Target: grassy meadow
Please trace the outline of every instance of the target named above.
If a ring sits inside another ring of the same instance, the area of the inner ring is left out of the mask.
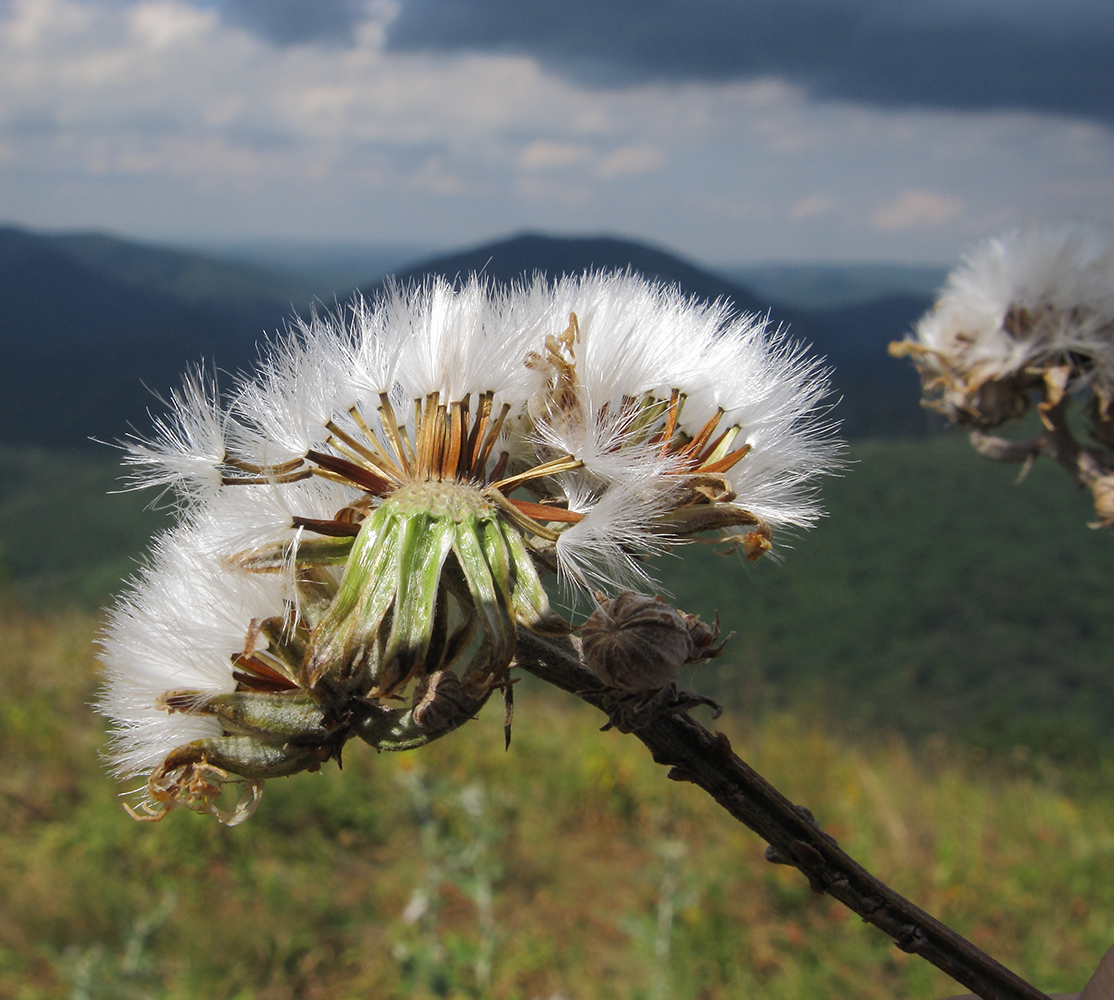
[[[638,998],[933,998],[955,992],[948,980],[922,961],[902,953],[831,900],[814,895],[795,871],[765,862],[761,843],[693,787],[673,784],[633,738],[596,731],[603,718],[573,699],[523,684],[512,746],[504,753],[499,710],[419,753],[381,756],[354,744],[343,767],[270,782],[257,815],[236,829],[184,812],[152,825],[128,818],[97,761],[103,729],[85,708],[94,690],[93,617],[79,612],[34,615],[8,606],[0,616],[0,674],[7,693],[0,714],[0,799],[0,998],[323,998],[375,997]],[[1071,776],[933,742],[913,753],[896,737],[849,744],[807,714],[771,713],[756,722],[735,717],[726,727],[739,751],[796,801],[807,803],[848,850],[902,891],[1047,990],[1077,988],[1114,935],[1114,767],[1082,798],[1064,794]]]
[[[529,1000],[774,998],[940,998],[958,991],[948,979],[809,887],[795,871],[765,862],[762,843],[693,786],[672,783],[633,737],[598,732],[600,714],[527,678],[518,688],[513,746],[504,753],[499,709],[419,753],[386,756],[352,744],[343,766],[270,782],[257,815],[233,830],[205,817],[176,813],[157,825],[132,822],[98,760],[104,725],[87,708],[96,688],[97,610],[163,518],[136,493],[103,497],[115,474],[104,460],[13,448],[0,455],[0,534],[7,580],[0,618],[0,1000],[69,1000],[496,997]],[[1026,484],[969,454],[962,440],[943,438],[907,444],[856,444],[853,469],[824,489],[832,517],[797,542],[783,564],[748,566],[695,549],[658,565],[683,608],[720,616],[735,636],[722,659],[692,675],[691,686],[715,691],[730,707],[721,724],[738,752],[795,801],[807,805],[856,859],[1046,991],[1078,989],[1114,936],[1114,755],[1110,751],[1111,537],[1086,529],[1087,505],[1053,469],[1036,468]]]

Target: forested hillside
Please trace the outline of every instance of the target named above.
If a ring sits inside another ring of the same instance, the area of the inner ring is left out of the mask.
[[[0,398],[0,443],[90,449],[90,438],[110,441],[149,424],[147,409],[161,409],[159,399],[179,385],[186,366],[203,366],[227,386],[238,372],[254,363],[259,342],[285,328],[291,318],[347,302],[352,286],[329,285],[325,276],[271,270],[201,253],[135,243],[97,234],[45,235],[0,227],[0,351],[12,376]],[[552,237],[526,234],[422,262],[395,277],[404,283],[440,273],[453,280],[476,271],[497,282],[541,272],[552,278],[594,267],[632,268],[702,299],[726,298],[740,310],[765,317],[828,361],[845,434],[858,437],[923,434],[927,420],[918,405],[917,380],[910,366],[887,357],[886,343],[901,336],[929,302],[913,294],[827,309],[800,310],[764,300],[742,286],[665,251],[636,242],[611,238]],[[367,296],[381,293],[384,276],[372,273],[361,285]]]

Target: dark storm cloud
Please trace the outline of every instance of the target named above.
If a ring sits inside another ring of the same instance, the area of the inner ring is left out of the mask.
[[[288,45],[317,42],[342,45],[352,42],[355,27],[364,17],[364,0],[242,0],[225,0],[221,5],[224,19],[230,23],[244,28],[277,45]]]
[[[947,109],[1023,109],[1114,121],[1114,4],[1106,0],[901,0],[404,0],[399,16],[389,28],[388,46],[395,51],[477,51],[530,54],[571,80],[603,87],[650,81],[721,81],[775,75],[803,86],[810,95],[894,107],[914,106]]]

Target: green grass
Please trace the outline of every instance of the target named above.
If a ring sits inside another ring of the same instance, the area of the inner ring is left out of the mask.
[[[686,998],[934,998],[955,993],[953,983],[823,897],[813,895],[797,872],[765,862],[762,844],[694,787],[670,782],[634,738],[597,731],[602,716],[535,683],[520,685],[513,745],[504,753],[499,710],[420,752],[391,756],[353,745],[343,767],[270,782],[258,813],[242,827],[224,829],[208,818],[177,812],[158,824],[137,824],[125,814],[97,759],[103,731],[86,707],[94,691],[93,618],[77,612],[32,616],[10,605],[0,612],[0,754],[0,999],[86,998],[236,999],[469,997]],[[1047,764],[1041,776],[935,740],[914,753],[896,737],[847,743],[812,714],[769,713],[759,721],[735,712],[726,727],[737,750],[795,801],[808,805],[853,856],[1045,990],[1078,989],[1114,935],[1113,762],[1097,764],[1092,794],[1074,800],[1063,794],[1072,774]]]

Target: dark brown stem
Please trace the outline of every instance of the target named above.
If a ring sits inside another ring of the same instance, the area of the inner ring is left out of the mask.
[[[705,790],[727,811],[771,844],[768,856],[800,869],[815,892],[827,893],[889,935],[901,950],[920,955],[984,1000],[1049,1000],[1046,996],[939,921],[899,895],[844,853],[833,838],[823,832],[809,811],[793,804],[735,754],[723,733],[713,734],[684,714],[661,713],[633,734],[650,749],[655,761],[670,767],[668,778],[691,782]],[[612,697],[583,664],[574,641],[541,637],[521,630],[517,641],[517,665],[609,714]]]
[[[977,430],[969,432],[969,441],[974,450],[984,457],[997,462],[1015,464],[1030,462],[1042,454],[1042,437],[1018,440],[999,437]]]

